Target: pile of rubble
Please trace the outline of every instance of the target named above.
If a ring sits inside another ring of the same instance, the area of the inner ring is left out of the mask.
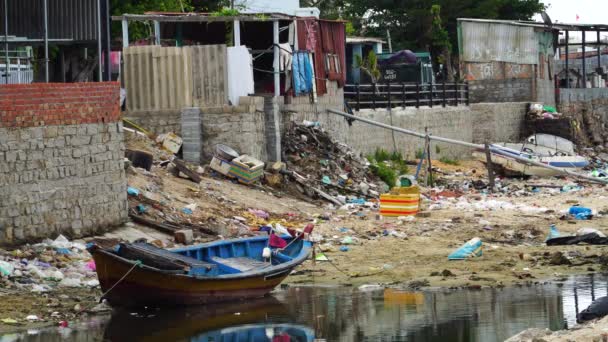
[[[313,198],[322,198],[337,205],[342,205],[348,203],[355,203],[378,198],[379,194],[388,190],[388,187],[371,172],[369,162],[363,158],[346,145],[334,141],[329,134],[317,125],[308,123],[303,124],[292,123],[282,139],[283,152],[283,158],[286,162],[286,168],[281,172],[295,182],[294,186],[301,193]]]

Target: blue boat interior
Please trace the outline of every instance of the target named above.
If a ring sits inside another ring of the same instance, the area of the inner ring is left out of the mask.
[[[280,325],[265,325],[261,324],[259,325],[244,326],[229,328],[207,332],[190,338],[190,342],[237,342],[241,341],[254,342],[264,342],[277,340],[284,341],[288,340],[292,341],[313,342],[315,337],[313,330],[309,328],[286,324]]]
[[[301,239],[292,242],[293,238],[284,235],[283,239],[289,244],[283,249],[271,248],[271,258],[263,259],[263,249],[268,247],[269,237],[258,237],[243,239],[227,240],[170,250],[162,249],[146,243],[124,244],[119,245],[115,252],[118,255],[131,260],[140,260],[144,265],[168,271],[196,276],[210,277],[243,273],[253,271],[262,271],[268,268],[293,261],[307,256],[311,243]]]

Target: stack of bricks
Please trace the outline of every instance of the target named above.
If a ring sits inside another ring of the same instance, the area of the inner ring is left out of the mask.
[[[115,82],[102,83],[56,84],[0,85],[0,194],[0,244],[11,244],[55,236],[61,233],[74,237],[102,232],[127,220],[126,179],[124,167],[124,146],[119,104],[119,84]]]
[[[200,108],[183,108],[181,114],[181,133],[183,141],[182,150],[184,160],[193,163],[198,164],[201,162],[202,146],[202,132],[200,112]]]

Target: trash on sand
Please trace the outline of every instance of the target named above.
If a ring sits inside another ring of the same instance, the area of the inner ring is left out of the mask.
[[[578,220],[586,220],[592,218],[593,214],[591,209],[589,208],[582,207],[578,206],[573,206],[569,209],[568,213],[573,216]]]
[[[349,248],[346,246],[341,246],[339,250],[343,252],[345,252],[349,251]]]
[[[329,260],[325,254],[321,253],[317,253],[315,259],[317,261],[329,261]]]
[[[577,314],[577,323],[582,323],[594,319],[603,317],[608,315],[608,297],[601,297],[590,303],[589,307]]]
[[[359,292],[360,291],[375,291],[384,289],[384,287],[380,285],[376,284],[365,284],[358,287]]]
[[[268,220],[270,216],[266,211],[257,209],[248,209],[248,212],[256,216],[257,217]]]
[[[140,192],[139,190],[133,187],[128,187],[127,191],[128,195],[133,196],[139,196]]]
[[[455,251],[448,256],[448,260],[463,260],[469,258],[482,256],[482,243],[479,238],[475,237],[467,242]]]
[[[599,236],[596,232],[580,236],[566,236],[550,239],[546,241],[547,246],[568,245],[575,245],[581,243],[585,243],[591,245],[608,245],[608,238]]]
[[[191,215],[193,214],[193,211],[189,208],[186,207],[182,209],[182,211],[184,214]]]
[[[172,132],[167,133],[159,135],[156,140],[157,142],[161,144],[164,149],[174,154],[178,153],[183,143],[183,139]]]
[[[27,317],[26,315],[26,320],[34,322],[32,321],[35,321],[39,320],[39,317],[35,315],[28,315]]]
[[[142,204],[138,204],[136,207],[137,212],[140,214],[142,214],[146,212],[147,208]]]
[[[5,318],[0,320],[3,323],[11,325],[16,325],[20,324],[20,322],[14,319],[10,318]]]
[[[576,234],[577,236],[581,236],[591,234],[596,234],[600,237],[606,237],[606,235],[602,232],[594,228],[585,227],[578,230]]]
[[[561,236],[560,232],[557,229],[554,223],[550,227],[549,233],[545,241],[547,241],[551,239],[557,238]]]
[[[322,179],[323,184],[328,185],[330,185],[332,183],[330,177],[328,176],[323,176]]]
[[[341,243],[345,245],[349,245],[354,244],[355,240],[354,238],[350,236],[345,236],[341,241]]]
[[[14,271],[14,266],[11,264],[5,261],[0,261],[0,274],[2,274],[4,276],[10,276]]]

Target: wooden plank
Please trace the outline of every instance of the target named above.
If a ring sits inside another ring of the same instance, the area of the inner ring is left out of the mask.
[[[190,179],[196,183],[200,183],[202,180],[201,176],[196,173],[188,168],[185,162],[177,158],[174,158],[172,162],[180,172],[181,172],[190,178]]]

